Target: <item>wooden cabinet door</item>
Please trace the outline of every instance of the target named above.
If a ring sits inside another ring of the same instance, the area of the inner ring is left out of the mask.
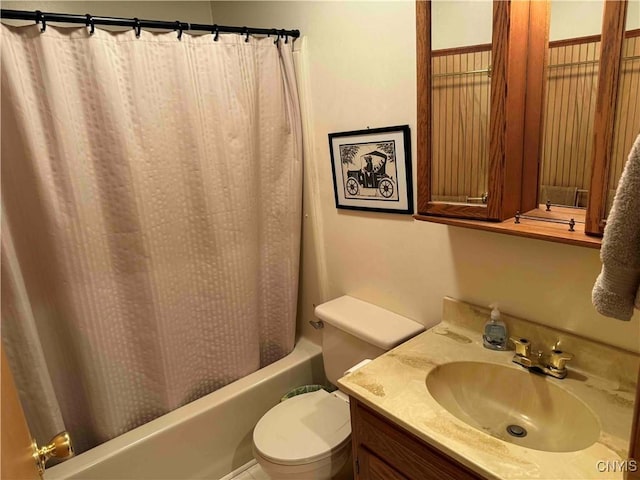
[[[8,363],[3,349],[1,355],[1,403],[0,428],[1,432],[0,455],[0,479],[5,480],[35,480],[40,478],[33,454],[32,440]]]
[[[529,0],[511,1],[494,0],[490,6],[493,10],[492,19],[491,44],[433,50],[432,28],[433,4],[429,1],[416,1],[417,88],[418,130],[417,152],[418,162],[418,214],[484,220],[504,220],[515,215],[520,208],[522,184],[522,162],[524,143],[527,55],[529,20]],[[490,101],[479,101],[468,94],[468,80],[482,71],[490,77],[490,90],[485,93],[486,84],[482,82],[478,90],[479,96]],[[458,88],[445,94],[433,96],[443,88],[440,77],[466,78],[464,90]],[[433,59],[446,53],[446,68],[439,61],[434,69]],[[486,64],[490,52],[490,65]]]
[[[361,404],[358,400],[351,397],[350,402],[352,430],[352,439],[356,476],[357,480],[380,479],[437,480],[478,480],[482,477],[435,448]],[[364,460],[360,457],[364,451]]]
[[[358,467],[357,480],[408,480],[406,477],[375,455],[370,452],[365,448],[358,446]]]

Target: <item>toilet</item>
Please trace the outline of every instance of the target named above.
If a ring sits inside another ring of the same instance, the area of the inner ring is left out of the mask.
[[[348,396],[339,390],[330,393],[323,390],[295,396],[273,407],[258,421],[253,434],[253,456],[272,480],[316,480],[352,478],[351,465],[351,428]],[[322,351],[325,373],[331,384],[336,385],[338,379],[355,366],[367,359],[373,359],[425,330],[423,325],[374,305],[349,296],[343,296],[315,307],[315,315],[322,323]]]

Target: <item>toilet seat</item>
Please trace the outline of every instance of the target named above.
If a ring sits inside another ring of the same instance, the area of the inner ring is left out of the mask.
[[[254,430],[253,437],[254,447],[259,455],[271,462],[281,465],[301,465],[316,462],[329,457],[349,446],[351,430],[349,404],[343,400],[323,390],[298,395],[275,406],[261,418]]]

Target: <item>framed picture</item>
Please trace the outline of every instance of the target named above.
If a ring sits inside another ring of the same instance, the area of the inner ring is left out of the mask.
[[[410,146],[410,130],[408,125],[328,134],[332,165],[336,208],[407,214],[413,214],[412,171],[412,164]]]

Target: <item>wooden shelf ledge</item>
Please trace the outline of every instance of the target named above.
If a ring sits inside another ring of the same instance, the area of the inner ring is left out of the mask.
[[[601,238],[586,235],[583,231],[584,227],[583,223],[576,224],[574,232],[569,232],[567,224],[545,222],[541,220],[521,219],[519,224],[515,224],[515,218],[510,218],[502,222],[493,222],[481,220],[460,219],[417,214],[413,217],[418,220],[499,233],[560,243],[598,249],[601,245]],[[545,212],[537,211],[536,216],[540,216]],[[548,215],[553,219],[557,215]],[[525,215],[533,215],[530,211]]]

